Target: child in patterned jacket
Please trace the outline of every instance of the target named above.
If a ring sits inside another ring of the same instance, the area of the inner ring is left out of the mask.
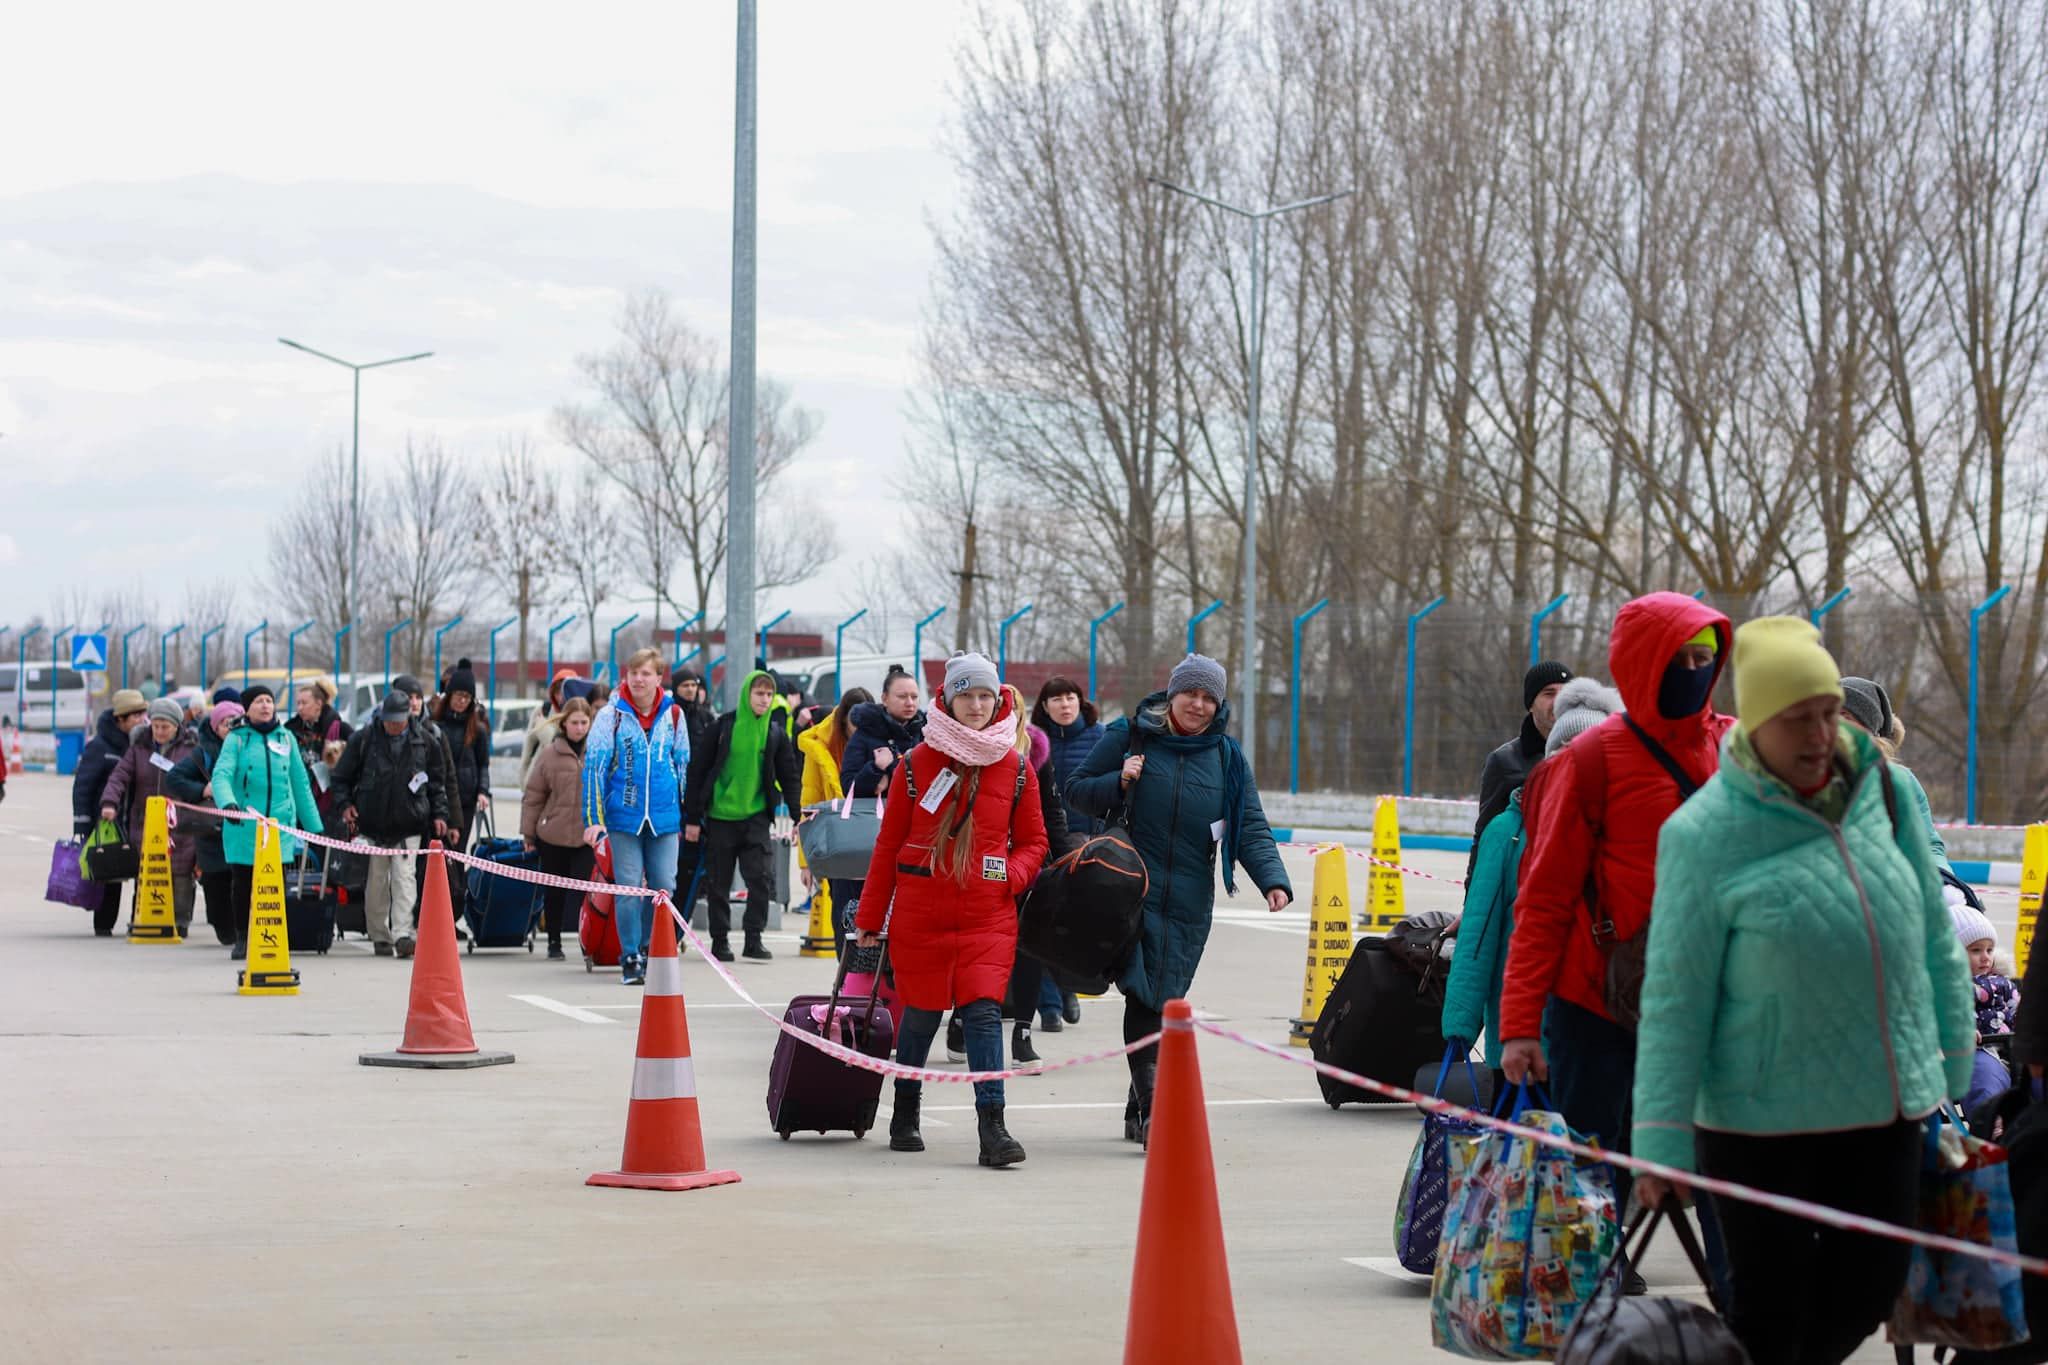
[[[1984,913],[1968,904],[1950,906],[1953,926],[1969,957],[1980,1045],[1997,1039],[2001,1043],[2011,1034],[2020,996],[2009,965],[1999,960],[1996,930]],[[1974,1061],[1971,1086],[1963,1105],[1966,1114],[1993,1100],[2011,1086],[2011,1071],[2005,1059],[1990,1047],[1980,1046]]]

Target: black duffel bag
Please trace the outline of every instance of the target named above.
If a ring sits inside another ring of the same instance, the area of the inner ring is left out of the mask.
[[[1684,1361],[1691,1365],[1750,1365],[1747,1352],[1713,1307],[1688,1300],[1654,1296],[1628,1297],[1621,1286],[1624,1252],[1629,1266],[1640,1266],[1658,1226],[1668,1219],[1694,1269],[1713,1297],[1712,1278],[1691,1227],[1682,1212],[1670,1213],[1661,1208],[1653,1212],[1640,1212],[1624,1234],[1594,1296],[1581,1308],[1554,1357],[1557,1365],[1659,1365],[1663,1362]]]
[[[1024,901],[1019,932],[1019,948],[1057,971],[1062,982],[1090,995],[1100,993],[1120,973],[1140,935],[1144,902],[1149,890],[1149,876],[1141,856],[1125,838],[1111,832],[1093,837],[1044,869]]]

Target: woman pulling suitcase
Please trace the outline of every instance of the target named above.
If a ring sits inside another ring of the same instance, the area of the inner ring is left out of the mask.
[[[1035,776],[1016,743],[1022,716],[987,657],[964,652],[947,661],[940,701],[930,709],[922,741],[895,767],[857,918],[860,947],[877,947],[886,924],[897,987],[905,1006],[896,1058],[905,1066],[923,1068],[948,1006],[962,1022],[969,1065],[978,1072],[1003,1068],[1001,1001],[1010,977],[1017,936],[1016,897],[1030,886],[1046,856],[1047,842]],[[981,1165],[1001,1168],[1025,1160],[1025,1150],[1005,1129],[1003,1082],[975,1083]],[[890,1129],[892,1151],[923,1151],[919,1127],[921,1082],[898,1080]]]

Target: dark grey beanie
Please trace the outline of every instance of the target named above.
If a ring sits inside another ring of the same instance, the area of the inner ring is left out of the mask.
[[[1858,677],[1842,677],[1841,682],[1844,694],[1844,708],[1853,719],[1872,735],[1889,739],[1892,727],[1893,713],[1888,695],[1881,685],[1871,680]]]
[[[1185,692],[1204,692],[1220,703],[1227,698],[1227,679],[1224,667],[1214,659],[1190,652],[1170,673],[1167,690],[1170,697]]]

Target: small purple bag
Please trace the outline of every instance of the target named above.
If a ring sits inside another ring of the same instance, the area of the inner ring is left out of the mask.
[[[81,845],[76,841],[57,841],[53,849],[46,891],[46,901],[92,910],[99,910],[104,892],[104,884],[84,879],[79,866]]]

